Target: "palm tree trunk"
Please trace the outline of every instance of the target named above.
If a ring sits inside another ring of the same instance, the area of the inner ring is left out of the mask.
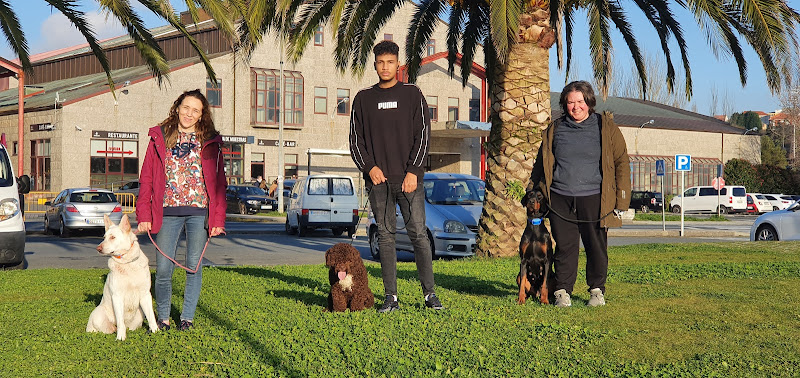
[[[489,96],[492,106],[490,114],[492,126],[487,147],[486,197],[479,225],[476,255],[492,257],[513,256],[518,254],[519,242],[527,221],[525,212],[520,203],[520,198],[507,190],[508,186],[525,188],[529,181],[533,165],[541,140],[541,132],[548,124],[551,116],[549,74],[549,49],[553,41],[543,41],[538,32],[529,39],[523,30],[519,41],[512,48],[505,64],[496,66]],[[549,14],[545,17],[537,17],[539,23],[550,18]],[[522,18],[532,16],[526,13]]]

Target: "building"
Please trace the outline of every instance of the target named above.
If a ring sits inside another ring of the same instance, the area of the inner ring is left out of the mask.
[[[247,182],[260,174],[268,179],[323,172],[343,174],[360,177],[349,155],[326,154],[315,157],[309,166],[310,150],[348,150],[350,99],[360,90],[377,82],[375,73],[368,68],[362,78],[338,72],[331,58],[334,50],[331,33],[323,28],[318,30],[298,64],[284,63],[283,101],[278,101],[281,61],[279,44],[270,35],[253,53],[247,65],[237,60],[228,43],[211,20],[203,20],[190,28],[193,35],[206,49],[218,79],[216,85],[208,80],[205,69],[184,37],[169,26],[151,30],[170,60],[171,71],[168,83],[160,88],[126,36],[104,41],[117,89],[114,97],[110,92],[105,75],[86,46],[48,53],[34,63],[34,77],[26,79],[23,154],[24,172],[32,177],[35,191],[53,191],[78,186],[112,187],[137,178],[148,142],[147,129],[165,119],[172,102],[185,90],[200,88],[207,94],[216,126],[225,141],[226,172],[231,183]],[[452,79],[447,71],[445,24],[441,23],[431,37],[417,84],[426,96],[433,126],[427,170],[480,174],[481,136],[489,134],[485,128],[467,126],[454,121],[479,121],[485,119],[487,111],[485,75],[480,64],[472,65],[474,74],[464,88],[458,75]],[[17,135],[17,87],[12,77],[0,86],[8,89],[0,93],[0,128],[15,155],[20,150]],[[378,39],[405,39],[405,29],[414,8],[406,7],[383,28]],[[283,106],[284,167],[278,167],[279,106]],[[402,47],[400,61],[405,59]]]

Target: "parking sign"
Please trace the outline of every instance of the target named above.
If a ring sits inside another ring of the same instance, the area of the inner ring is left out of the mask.
[[[675,155],[675,167],[676,171],[691,171],[691,156],[689,155]]]

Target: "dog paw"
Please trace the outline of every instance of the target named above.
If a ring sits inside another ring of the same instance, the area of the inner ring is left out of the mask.
[[[126,340],[126,334],[119,334],[118,332],[116,339],[122,341]]]
[[[526,298],[522,296],[518,298],[516,302],[518,305],[522,305],[525,304],[526,300]]]

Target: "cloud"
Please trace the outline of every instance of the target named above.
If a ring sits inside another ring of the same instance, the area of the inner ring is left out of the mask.
[[[87,43],[84,37],[62,13],[54,13],[42,22],[39,40],[30,42],[30,52],[34,54]],[[101,40],[126,34],[126,31],[118,21],[112,17],[108,17],[103,13],[98,10],[85,12],[85,19],[94,32],[97,39]]]

